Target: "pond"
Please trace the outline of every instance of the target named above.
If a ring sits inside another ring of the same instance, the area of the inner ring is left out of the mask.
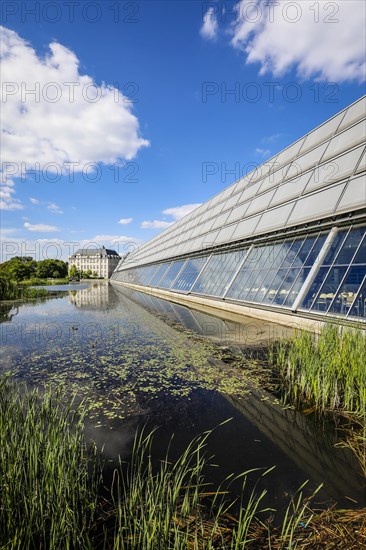
[[[172,457],[180,453],[194,436],[206,430],[216,428],[209,440],[207,452],[220,467],[210,469],[207,475],[215,486],[227,475],[255,468],[264,469],[276,467],[269,475],[260,480],[259,488],[266,487],[268,504],[280,510],[288,504],[288,499],[305,480],[310,480],[306,490],[310,493],[322,482],[324,486],[317,496],[317,504],[337,502],[340,507],[365,507],[365,485],[357,462],[348,450],[333,447],[337,436],[335,427],[283,406],[258,385],[256,351],[287,332],[285,328],[250,319],[240,324],[219,318],[115,285],[100,281],[70,289],[68,284],[58,290],[68,290],[59,296],[34,302],[2,307],[0,368],[33,386],[53,385],[86,399],[91,408],[86,427],[88,440],[95,440],[109,461],[129,458],[136,430],[144,426],[157,427],[153,449],[157,460],[163,458],[173,434]],[[254,484],[261,475],[261,471],[249,474],[250,483]]]

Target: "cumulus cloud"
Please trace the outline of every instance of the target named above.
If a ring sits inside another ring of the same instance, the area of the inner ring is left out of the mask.
[[[364,81],[366,77],[366,68],[364,50],[366,40],[365,33],[365,14],[366,4],[357,0],[330,2],[323,0],[316,2],[288,2],[284,0],[273,2],[262,0],[255,2],[241,0],[236,6],[237,17],[232,29],[232,45],[246,53],[246,63],[260,63],[260,75],[271,73],[275,76],[282,76],[291,69],[295,69],[300,78],[315,78],[326,81]]]
[[[210,40],[214,40],[217,36],[218,24],[215,12],[213,7],[209,7],[204,17],[203,23],[200,30],[200,34],[206,39]]]
[[[41,201],[38,200],[38,199],[31,197],[29,199],[31,203],[35,205],[39,205]]]
[[[257,148],[256,147],[255,151],[257,154],[264,158],[268,158],[270,156],[271,152],[269,149]]]
[[[193,204],[188,204],[180,206],[170,208],[163,210],[163,214],[165,214],[173,217],[175,221],[176,220],[179,220],[190,213],[192,211],[202,205],[200,204],[202,203],[191,203]]]
[[[271,135],[263,137],[261,141],[264,144],[272,144],[276,142],[279,138],[283,136],[283,134],[281,133],[276,133]]]
[[[131,217],[129,218],[121,218],[118,222],[119,224],[124,225],[130,224],[133,220],[133,218]]]
[[[23,209],[23,205],[19,199],[14,198],[15,191],[14,186],[14,181],[10,179],[4,179],[6,180],[0,183],[0,210],[16,210]]]
[[[189,204],[168,208],[162,211],[163,214],[172,217],[173,221],[158,220],[148,221],[143,221],[140,226],[143,229],[164,229],[168,227],[174,223],[174,222],[179,220],[201,205],[201,203],[195,203],[193,204]]]
[[[169,222],[161,220],[155,220],[151,221],[143,221],[140,226],[143,229],[159,229],[166,228],[173,224],[175,222]]]
[[[47,208],[53,213],[58,214],[63,214],[63,210],[55,203],[51,202],[47,204]]]
[[[70,169],[70,163],[74,163],[72,171],[81,171],[90,163],[110,164],[135,157],[140,148],[150,144],[140,136],[138,118],[132,113],[132,103],[117,88],[104,83],[97,84],[91,76],[81,74],[76,54],[58,42],[49,43],[49,53],[44,56],[38,55],[31,45],[13,31],[1,26],[2,100],[2,153],[3,169],[5,174],[4,162],[9,175],[9,162],[11,166],[12,176],[20,175],[30,169],[39,168],[59,173],[59,167]]]
[[[25,221],[24,226],[28,231],[35,232],[40,232],[47,233],[58,232],[60,231],[58,227],[44,224],[29,224],[31,223]]]

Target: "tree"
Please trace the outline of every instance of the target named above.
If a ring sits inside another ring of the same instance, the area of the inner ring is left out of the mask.
[[[49,259],[38,261],[37,268],[37,276],[40,278],[50,278],[67,277],[67,263],[60,260]],[[57,275],[54,274],[57,273]]]
[[[4,271],[8,273],[12,279],[16,281],[20,281],[31,278],[35,275],[37,264],[37,262],[30,257],[14,257],[3,267]]]
[[[76,267],[77,266],[73,265],[72,266],[69,271],[69,274],[70,278],[75,279],[79,279],[81,277],[81,273],[80,272]]]

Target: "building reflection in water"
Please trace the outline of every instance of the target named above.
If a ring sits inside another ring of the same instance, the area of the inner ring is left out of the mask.
[[[106,281],[98,281],[85,288],[69,291],[69,301],[78,308],[94,310],[109,309],[116,307],[119,301],[118,296],[112,286]]]
[[[192,309],[185,306],[144,293],[136,291],[117,285],[113,286],[118,293],[138,303],[151,312],[167,318],[171,321],[175,322],[192,331],[221,345],[236,346],[265,346],[278,339],[284,337],[291,337],[296,327],[292,328],[249,317],[241,316],[243,322],[220,318],[196,309]],[[233,317],[237,317],[234,313]]]

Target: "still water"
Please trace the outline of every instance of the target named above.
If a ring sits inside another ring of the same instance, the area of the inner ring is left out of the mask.
[[[258,387],[254,373],[257,361],[242,369],[243,356],[287,333],[285,328],[249,319],[241,324],[227,321],[105,282],[98,282],[76,287],[65,286],[59,289],[68,291],[59,296],[19,305],[3,305],[0,311],[1,345],[0,368],[33,386],[53,385],[85,399],[90,406],[86,429],[87,438],[95,441],[109,460],[129,458],[136,430],[144,426],[158,427],[155,437],[153,451],[157,459],[163,458],[174,433],[171,456],[177,455],[195,435],[216,428],[209,440],[207,452],[220,467],[211,469],[206,475],[215,486],[227,475],[255,468],[264,469],[250,474],[249,479],[253,487],[263,470],[276,466],[271,473],[259,481],[259,489],[265,487],[268,492],[267,504],[280,510],[287,505],[289,498],[305,480],[309,480],[307,490],[310,494],[321,482],[324,486],[317,496],[317,504],[336,501],[340,507],[365,507],[365,484],[356,460],[348,450],[335,449],[336,429],[317,422],[312,417],[281,406],[278,400]]]

